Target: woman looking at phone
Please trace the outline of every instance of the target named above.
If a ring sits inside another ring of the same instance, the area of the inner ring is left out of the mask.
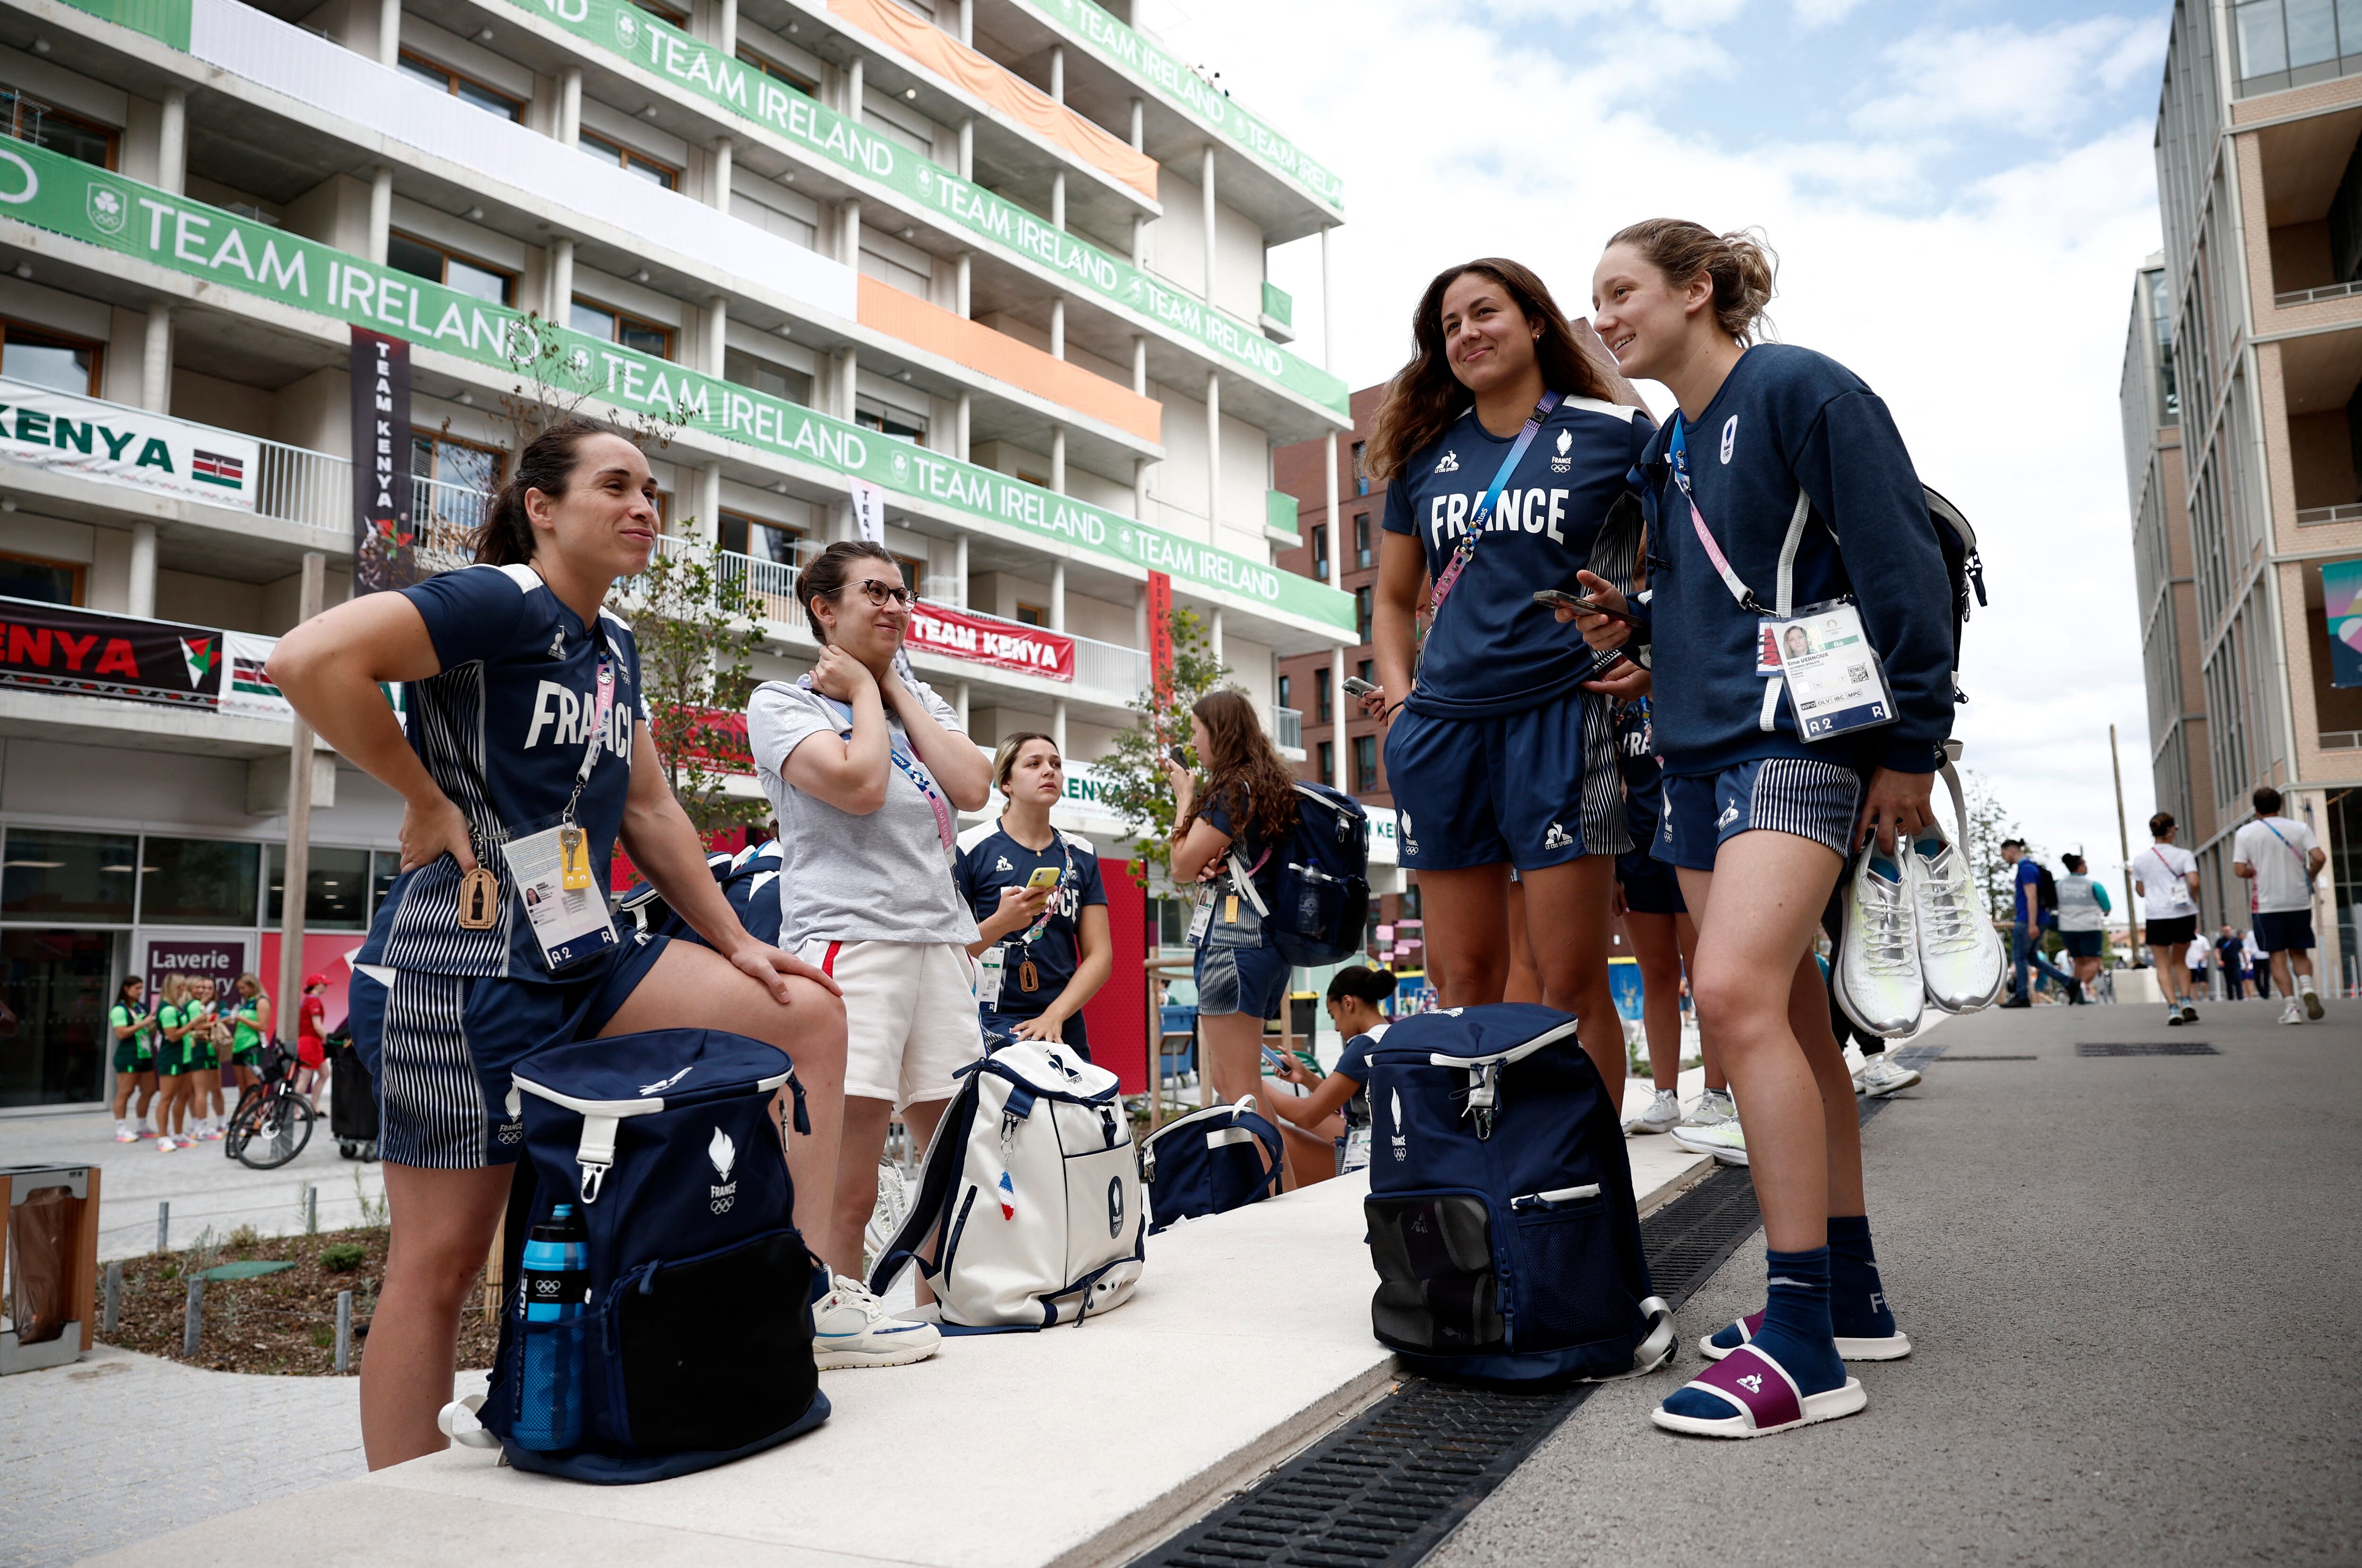
[[[1445,1007],[1501,1001],[1510,975],[1509,878],[1515,868],[1543,1002],[1578,1016],[1581,1037],[1610,1093],[1620,1094],[1627,1066],[1606,966],[1615,856],[1628,847],[1607,700],[1585,689],[1597,662],[1535,598],[1536,590],[1574,590],[1611,506],[1630,492],[1627,476],[1652,434],[1645,411],[1620,405],[1538,276],[1515,261],[1491,258],[1444,270],[1429,282],[1414,313],[1415,355],[1388,385],[1367,455],[1372,472],[1389,480],[1373,628],[1388,719],[1386,769],[1399,810],[1401,866],[1418,875],[1429,955],[1441,966]],[[1414,624],[1424,597],[1435,606],[1423,651],[1416,650]]]
[[[1090,1053],[1082,1009],[1111,975],[1113,957],[1105,891],[1094,846],[1086,839],[1052,827],[1049,813],[1065,794],[1063,761],[1053,737],[1025,731],[1003,738],[995,753],[992,779],[1010,803],[998,820],[975,826],[960,836],[955,878],[978,924],[979,936],[967,949],[980,962],[978,1000],[981,1025],[987,1033],[1066,1043],[1088,1061]]]

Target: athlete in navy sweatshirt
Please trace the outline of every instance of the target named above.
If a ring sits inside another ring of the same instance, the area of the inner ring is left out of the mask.
[[[1692,981],[1702,1025],[1715,1035],[1736,1096],[1765,1226],[1770,1269],[1766,1309],[1709,1336],[1700,1349],[1719,1364],[1670,1397],[1652,1418],[1660,1427],[1703,1436],[1748,1437],[1856,1413],[1866,1398],[1842,1361],[1907,1355],[1879,1279],[1862,1198],[1858,1116],[1813,952],[1818,922],[1849,855],[1867,832],[1888,856],[1911,851],[1897,842],[1932,827],[1929,790],[1951,722],[1950,586],[1917,477],[1887,408],[1857,376],[1812,350],[1752,341],[1772,283],[1771,259],[1755,240],[1673,220],[1650,220],[1616,235],[1595,273],[1595,322],[1627,375],[1661,381],[1682,406],[1645,449],[1634,473],[1649,527],[1649,603],[1634,603],[1586,572],[1585,588],[1633,619],[1578,618],[1595,648],[1635,643],[1648,649],[1651,673],[1600,683],[1614,690],[1650,684],[1665,792],[1653,854],[1674,866],[1699,931]],[[1827,734],[1800,733],[1787,668],[1866,677],[1873,649],[1888,689],[1860,700]],[[1837,655],[1852,616],[1844,611],[1792,618],[1831,600],[1849,602],[1867,648]]]

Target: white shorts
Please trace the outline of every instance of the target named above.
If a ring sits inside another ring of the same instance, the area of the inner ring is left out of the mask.
[[[912,1103],[951,1099],[958,1088],[955,1072],[985,1054],[973,981],[974,965],[963,944],[855,941],[837,942],[816,938],[804,943],[798,955],[832,976],[842,988],[848,1030],[844,1094],[891,1101],[898,1112]]]

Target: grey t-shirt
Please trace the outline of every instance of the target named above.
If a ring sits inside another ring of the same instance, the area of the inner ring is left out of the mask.
[[[889,763],[885,804],[869,815],[850,814],[791,785],[782,776],[789,754],[813,735],[849,736],[850,725],[826,699],[805,688],[773,680],[758,687],[748,704],[749,739],[757,776],[779,823],[780,863],[777,883],[783,916],[778,945],[792,952],[811,939],[966,944],[978,939],[978,929],[956,887],[933,810],[901,769]],[[966,734],[957,714],[922,681],[911,687],[932,717],[949,733]],[[887,714],[893,745],[910,756],[908,733],[889,707]]]

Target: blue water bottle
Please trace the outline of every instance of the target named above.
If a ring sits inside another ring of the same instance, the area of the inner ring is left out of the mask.
[[[581,1441],[587,1353],[583,1317],[590,1286],[587,1231],[571,1203],[557,1204],[548,1221],[534,1226],[523,1253],[522,1279],[524,1313],[521,1402],[512,1435],[521,1446],[538,1451],[562,1451]]]

